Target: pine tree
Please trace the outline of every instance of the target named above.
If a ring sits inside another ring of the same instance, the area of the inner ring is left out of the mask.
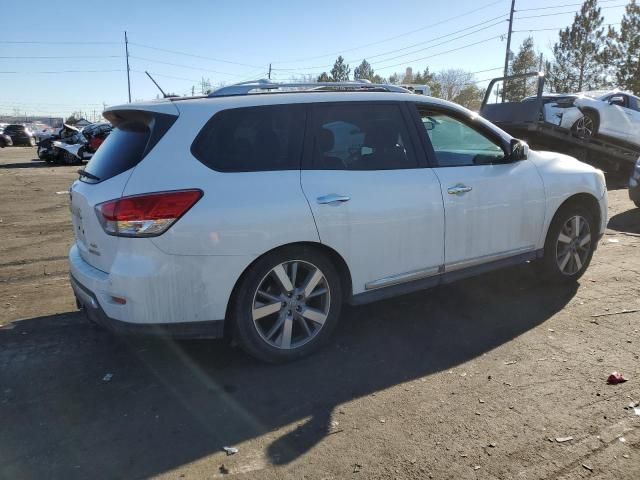
[[[344,58],[340,55],[335,62],[333,67],[331,70],[331,76],[332,80],[336,82],[340,82],[349,81],[351,71],[349,65],[344,63]]]
[[[538,71],[538,55],[535,51],[533,37],[528,37],[523,42],[518,53],[515,57],[510,67],[509,74],[514,75],[523,74]],[[518,79],[506,82],[504,87],[506,100],[510,102],[516,102],[536,93],[537,77]]]
[[[637,95],[640,95],[640,7],[635,0],[632,0],[626,7],[619,33],[611,31],[609,35],[610,41],[606,52],[605,57],[614,69],[616,82],[619,87],[631,91]]]
[[[364,58],[362,63],[354,69],[354,79],[357,80],[363,79],[373,81],[375,75],[374,71],[369,63]]]
[[[388,80],[390,84],[395,84],[399,83],[400,79],[398,75],[399,74],[394,73],[392,74],[391,74]]]
[[[331,82],[334,80],[325,72],[323,72],[318,76],[317,81],[318,82]]]
[[[597,4],[597,0],[585,0],[580,10],[575,16],[573,24],[565,29],[559,32],[559,41],[552,47],[555,60],[550,73],[552,86],[555,91],[564,92],[581,91],[587,89],[595,89],[606,84],[605,69],[603,62],[603,53],[606,40],[602,26],[604,19]]]

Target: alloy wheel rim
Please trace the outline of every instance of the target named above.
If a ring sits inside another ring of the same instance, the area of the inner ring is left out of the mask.
[[[591,247],[591,236],[589,224],[584,217],[577,215],[568,219],[563,226],[559,234],[556,247],[556,258],[557,264],[561,272],[566,275],[574,275],[581,271],[588,257]]]
[[[289,350],[300,347],[315,338],[323,327],[328,317],[330,308],[330,289],[326,277],[318,267],[306,261],[292,260],[277,265],[264,276],[254,294],[251,313],[254,326],[261,337],[267,344],[278,349]]]
[[[577,123],[576,130],[579,136],[583,138],[587,138],[592,136],[594,128],[594,123],[592,119],[588,115],[584,115],[583,117],[579,119]]]

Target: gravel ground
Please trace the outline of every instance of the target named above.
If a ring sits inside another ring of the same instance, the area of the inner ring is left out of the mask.
[[[287,366],[263,366],[223,341],[180,342],[116,337],[88,323],[76,309],[68,282],[66,256],[72,237],[66,191],[78,167],[52,167],[35,160],[35,148],[0,149],[0,478],[269,478],[341,479],[345,478],[524,479],[640,479],[640,408],[635,412],[628,404],[640,401],[640,312],[619,313],[640,308],[640,212],[629,200],[621,179],[610,179],[610,224],[588,271],[578,285],[560,288],[539,283],[528,264],[388,301],[346,310],[330,346],[311,357]],[[630,381],[613,387],[605,382],[613,370],[622,372]],[[223,446],[238,447],[238,454],[226,456]]]

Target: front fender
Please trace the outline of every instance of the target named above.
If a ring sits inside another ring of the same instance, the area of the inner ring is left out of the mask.
[[[544,183],[545,195],[545,212],[544,235],[539,246],[543,247],[546,233],[555,214],[562,204],[572,196],[580,194],[587,194],[591,196],[599,203],[601,221],[599,226],[600,234],[605,232],[607,221],[607,192],[604,177],[601,171],[570,156],[552,152],[544,152],[532,151],[529,156],[530,160],[534,162]]]

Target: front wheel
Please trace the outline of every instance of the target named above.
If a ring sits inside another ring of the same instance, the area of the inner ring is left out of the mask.
[[[545,244],[542,266],[544,276],[549,280],[560,283],[564,283],[577,281],[584,273],[589,265],[592,258],[596,243],[597,227],[592,214],[585,208],[579,205],[567,205],[559,210],[550,225]]]
[[[274,363],[293,360],[305,356],[320,347],[330,336],[338,321],[342,300],[342,289],[339,275],[333,264],[326,256],[312,248],[297,246],[275,251],[257,260],[244,276],[237,288],[231,313],[235,329],[235,338],[246,352],[261,360]]]
[[[29,137],[29,141],[28,143],[30,147],[34,147],[36,144],[35,140],[32,136],[30,139]]]

